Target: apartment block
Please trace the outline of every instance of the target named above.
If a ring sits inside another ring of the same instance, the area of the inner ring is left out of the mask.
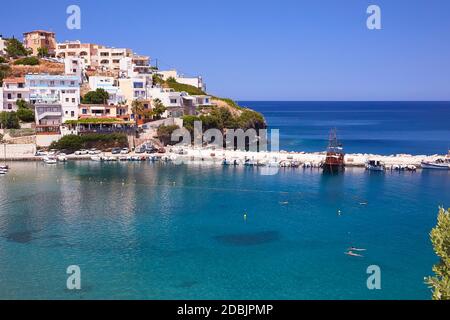
[[[63,59],[70,57],[78,57],[83,59],[85,66],[92,67],[98,67],[98,51],[99,45],[87,43],[82,43],[79,41],[68,41],[66,42],[57,44],[56,53],[56,57]]]
[[[74,120],[78,119],[78,106],[80,102],[80,85],[78,76],[68,75],[54,75],[41,74],[37,75],[25,75],[26,86],[29,88],[29,96],[30,102],[34,104],[36,109],[37,124],[46,124],[50,121],[53,126],[57,124],[56,118],[59,118],[59,123],[61,124],[68,120]]]
[[[26,85],[25,79],[21,77],[17,78],[4,78],[3,83],[2,92],[3,90],[2,99],[3,100],[2,107],[3,111],[16,111],[17,109],[16,100],[22,100],[29,101],[29,89]]]

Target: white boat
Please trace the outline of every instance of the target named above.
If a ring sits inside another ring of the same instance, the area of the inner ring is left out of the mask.
[[[447,162],[441,159],[437,159],[436,161],[422,161],[421,164],[422,169],[426,169],[445,170],[450,170],[450,163]]]
[[[8,172],[6,170],[0,170],[0,175],[4,175]]]
[[[60,154],[57,156],[57,160],[61,162],[66,162],[67,160],[67,156],[64,154]]]
[[[44,157],[43,159],[44,163],[49,164],[56,164],[57,162],[58,161],[54,158],[48,157]]]
[[[98,155],[93,155],[95,156],[91,156],[91,160],[93,161],[97,161],[98,162],[102,161],[102,157]]]
[[[365,166],[367,170],[372,171],[384,171],[385,169],[385,165],[381,161],[375,160],[369,160],[368,162],[367,160],[366,166]]]

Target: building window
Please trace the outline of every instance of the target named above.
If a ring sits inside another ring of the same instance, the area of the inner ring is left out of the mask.
[[[82,114],[87,114],[87,109],[82,109]]]
[[[12,97],[11,93],[8,93],[7,96],[8,99],[12,99]]]
[[[75,112],[73,111],[71,111],[71,117],[74,117],[75,116]]]
[[[72,103],[73,103],[77,102],[75,100],[77,99],[73,98],[72,99]]]
[[[172,104],[176,104],[177,103],[177,99],[170,99],[170,103]]]
[[[11,110],[12,108],[12,104],[8,104],[8,110]]]
[[[69,102],[69,98],[66,98],[66,102]]]
[[[18,99],[21,99],[22,98],[22,94],[20,93],[18,93],[17,96]]]
[[[141,82],[134,82],[133,85],[135,89],[139,88],[143,88],[143,83]]]

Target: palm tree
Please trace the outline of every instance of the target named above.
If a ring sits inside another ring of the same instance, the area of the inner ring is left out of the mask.
[[[157,98],[153,100],[153,115],[158,119],[160,119],[162,114],[166,111],[166,108],[160,99]]]
[[[133,100],[131,107],[132,106],[131,110],[134,115],[134,117],[136,128],[138,127],[138,117],[143,115],[145,110],[143,102],[139,100]]]

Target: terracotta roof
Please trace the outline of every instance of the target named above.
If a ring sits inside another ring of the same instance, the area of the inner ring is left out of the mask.
[[[7,83],[11,84],[18,83],[25,83],[25,79],[22,77],[17,77],[13,78],[5,78],[3,81],[3,83]]]

